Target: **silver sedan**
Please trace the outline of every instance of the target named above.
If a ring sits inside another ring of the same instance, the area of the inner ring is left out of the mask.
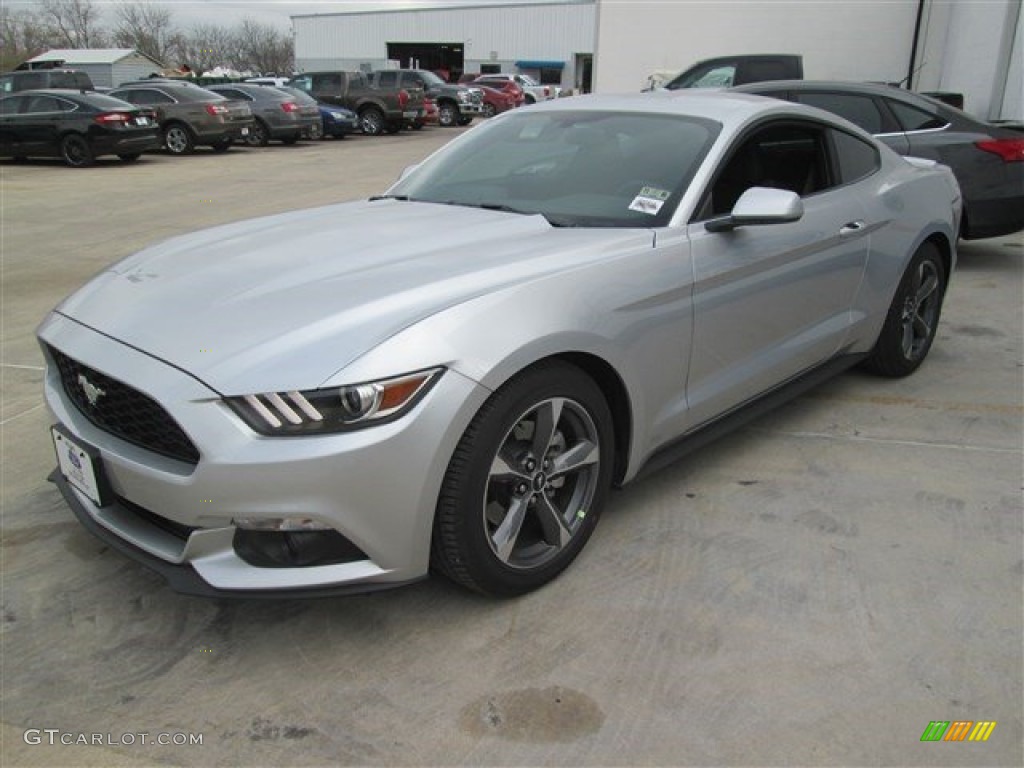
[[[114,547],[163,574],[175,589],[191,593],[246,596],[364,591],[415,581],[433,570],[486,595],[516,595],[546,584],[571,564],[595,528],[609,491],[812,383],[858,362],[885,376],[907,376],[923,362],[934,339],[947,282],[954,268],[961,201],[955,177],[941,164],[902,158],[853,125],[818,110],[750,95],[703,93],[568,98],[504,114],[454,140],[377,198],[232,224],[167,241],[111,267],[52,311],[38,331],[48,365],[45,387],[58,466],[52,477],[83,524]]]

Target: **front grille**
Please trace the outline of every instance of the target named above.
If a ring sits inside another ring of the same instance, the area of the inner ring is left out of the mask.
[[[51,346],[49,350],[57,366],[65,393],[83,415],[99,428],[129,442],[162,455],[194,465],[198,463],[199,451],[172,417],[153,399],[118,380],[91,368],[69,357]],[[87,391],[94,393],[95,402],[91,403]]]

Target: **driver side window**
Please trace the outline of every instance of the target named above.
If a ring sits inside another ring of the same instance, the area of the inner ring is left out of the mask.
[[[699,219],[728,214],[742,194],[751,187],[766,187],[790,190],[803,197],[816,193],[832,186],[824,128],[815,125],[786,123],[766,126],[757,130],[740,144],[727,160],[712,185],[701,208]]]

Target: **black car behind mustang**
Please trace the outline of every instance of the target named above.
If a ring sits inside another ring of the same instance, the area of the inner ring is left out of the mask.
[[[0,99],[0,156],[17,158],[38,157],[61,157],[69,167],[90,166],[99,155],[115,155],[127,162],[136,160],[141,153],[159,149],[161,145],[160,133],[153,111],[97,92],[57,89],[22,92]]]

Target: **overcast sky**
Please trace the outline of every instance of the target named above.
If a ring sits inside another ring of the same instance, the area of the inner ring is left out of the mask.
[[[290,29],[290,16],[334,12],[345,10],[378,10],[392,8],[436,7],[446,5],[480,5],[506,2],[510,0],[266,0],[141,0],[145,2],[164,6],[172,10],[176,24],[181,27],[187,27],[194,23],[216,23],[232,26],[246,16],[284,30]],[[93,4],[103,9],[106,23],[113,23],[112,6],[116,5],[119,0],[92,0]],[[23,8],[38,8],[38,0],[0,0],[6,6],[12,10]],[[521,3],[539,0],[516,0]]]

